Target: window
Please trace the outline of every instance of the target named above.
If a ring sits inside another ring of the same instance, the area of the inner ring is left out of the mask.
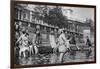
[[[18,10],[19,9],[15,8],[15,12],[16,10],[15,14],[15,18],[18,19]]]

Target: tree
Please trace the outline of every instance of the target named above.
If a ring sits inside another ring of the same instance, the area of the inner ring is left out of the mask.
[[[62,8],[58,6],[53,6],[51,9],[49,6],[45,5],[37,5],[34,9],[34,16],[38,19],[43,20],[43,22],[56,26],[63,27],[67,26],[66,25],[66,21],[67,23],[66,18],[63,14],[62,9]]]
[[[38,19],[43,20],[45,16],[47,13],[47,8],[48,10],[47,5],[36,5],[36,7],[34,9],[34,16]]]
[[[49,10],[49,14],[46,16],[45,17],[45,22],[49,23],[47,24],[55,25],[60,27],[64,27],[65,25],[65,21],[66,19],[62,12],[62,11],[61,7],[57,6]]]

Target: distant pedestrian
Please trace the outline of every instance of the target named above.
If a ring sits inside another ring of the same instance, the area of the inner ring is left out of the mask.
[[[91,42],[88,36],[87,35],[86,44],[89,48],[90,47],[92,46]]]
[[[88,59],[92,52],[91,46],[92,47],[91,41],[90,41],[88,36],[87,35],[86,47],[87,45],[88,49],[86,52],[86,58]]]

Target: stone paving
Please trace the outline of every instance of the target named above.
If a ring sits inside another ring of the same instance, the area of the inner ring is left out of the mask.
[[[59,57],[59,53],[58,55],[54,54],[36,54],[38,55],[34,55],[30,57],[26,58],[21,58],[19,59],[20,63],[19,61],[20,65],[29,65],[42,64],[54,64],[59,63],[58,59]],[[72,62],[81,62],[92,61],[94,60],[93,56],[94,57],[93,53],[94,55],[94,51],[92,48],[92,53],[90,57],[88,58],[86,58],[86,56],[84,52],[81,52],[77,51],[76,53],[76,57],[75,55],[73,60],[73,56],[72,56],[68,53],[67,52],[64,56],[63,62],[64,61],[63,63]]]

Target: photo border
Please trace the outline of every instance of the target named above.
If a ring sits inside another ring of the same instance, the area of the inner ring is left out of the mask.
[[[88,5],[74,4],[70,4],[56,3],[44,2],[40,2],[26,1],[11,1],[10,10],[11,10],[10,15],[11,13],[10,19],[11,17],[10,22],[10,68],[21,68],[36,67],[50,66],[54,66],[67,65],[72,65],[81,64],[85,64],[96,63],[96,6],[94,5]],[[15,12],[14,8],[16,4],[32,4],[47,5],[62,6],[76,7],[85,8],[94,8],[94,46],[95,44],[94,48],[95,46],[94,51],[94,61],[79,62],[74,62],[64,63],[60,64],[62,63],[52,64],[48,64],[34,65],[14,65],[14,37],[15,39],[14,34],[15,34],[14,31],[15,31],[14,28],[14,18],[15,14],[14,16]]]

